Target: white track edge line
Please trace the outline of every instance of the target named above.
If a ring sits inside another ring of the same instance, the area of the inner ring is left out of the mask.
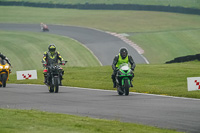
[[[152,94],[143,93],[133,92],[128,92],[132,94],[143,95],[154,96],[158,97],[162,97],[171,98],[178,99],[191,100],[200,101],[200,99],[194,98],[181,97],[171,96],[162,95]],[[117,91],[115,90],[106,90],[100,89],[88,88],[78,87],[64,86],[60,86],[60,87],[64,88],[62,87],[71,88],[80,89],[85,90],[100,91],[115,92]],[[47,85],[32,84],[13,84],[16,85],[26,85],[41,86],[45,86]]]

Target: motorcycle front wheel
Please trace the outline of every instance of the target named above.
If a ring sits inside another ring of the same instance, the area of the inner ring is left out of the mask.
[[[129,84],[129,80],[127,79],[125,79],[124,82],[124,87],[125,95],[129,95],[129,88],[130,88]]]
[[[58,93],[59,90],[58,77],[54,77],[54,83],[55,87],[54,85],[55,89],[55,93]]]
[[[2,74],[2,86],[5,87],[6,87],[7,75],[8,74]]]

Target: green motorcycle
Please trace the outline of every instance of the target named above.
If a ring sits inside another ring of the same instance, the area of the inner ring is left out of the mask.
[[[129,95],[129,89],[131,86],[131,80],[133,76],[133,71],[132,71],[127,63],[124,63],[120,65],[117,72],[116,76],[116,80],[117,90],[118,94],[121,95],[126,94],[124,95]]]

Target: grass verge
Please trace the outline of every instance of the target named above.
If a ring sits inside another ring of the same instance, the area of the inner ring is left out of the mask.
[[[62,133],[112,133],[122,133],[120,132],[127,133],[135,132],[140,133],[177,133],[179,133],[173,130],[161,129],[154,127],[146,126],[137,124],[118,122],[120,121],[112,120],[94,119],[86,117],[81,117],[70,115],[52,113],[44,112],[33,110],[28,110],[0,109],[0,118],[2,119],[0,122],[0,132],[7,133],[13,132],[18,133],[42,133],[46,132],[51,133],[57,132]]]
[[[120,33],[129,33],[154,32],[163,31],[180,30],[200,28],[200,19],[199,15],[193,15],[173,13],[159,12],[137,11],[111,10],[87,10],[65,9],[55,9],[39,8],[27,7],[5,6],[0,6],[0,18],[0,23],[33,23],[40,24],[41,21],[47,24],[60,24],[67,25],[80,26],[100,29],[106,31],[110,31]]]
[[[189,30],[167,31],[163,32],[157,32],[143,33],[135,34],[129,37],[129,39],[133,40],[136,44],[140,44],[140,45],[144,50],[145,51],[144,55],[150,62],[151,63],[164,63],[167,61],[173,60],[175,57],[179,57],[189,55],[194,55],[199,53],[200,40],[199,39],[200,33],[200,29],[191,29]]]
[[[135,71],[135,76],[133,82],[134,87],[129,90],[135,92],[154,94],[183,97],[196,98],[200,98],[200,91],[192,91],[188,92],[187,87],[187,77],[199,77],[200,70],[198,69],[200,64],[197,60],[194,62],[185,63],[171,64],[165,64],[143,65],[137,65]],[[116,90],[112,88],[112,82],[111,77],[112,71],[111,66],[104,66],[102,67],[72,67],[64,68],[65,72],[63,83],[64,86],[68,86],[79,87],[99,89]],[[38,80],[16,80],[16,74],[10,75],[10,79],[9,83],[24,84],[43,84],[43,77],[42,70],[38,70]]]
[[[81,44],[78,42],[67,37],[59,36],[50,34],[42,33],[24,32],[0,31],[0,44],[1,52],[7,56],[10,60],[12,64],[13,68],[13,72],[20,70],[42,69],[42,66],[41,61],[43,56],[43,52],[48,51],[48,45],[54,43],[56,46],[62,57],[69,62],[66,66],[100,66],[99,62],[96,59],[92,53],[88,50]]]
[[[121,33],[126,33],[130,35],[129,39],[134,42],[145,50],[144,56],[148,59],[150,63],[163,63],[170,60],[180,56],[185,56],[189,54],[197,54],[200,44],[200,38],[198,37],[200,33],[200,17],[197,15],[192,15],[172,13],[158,12],[136,11],[124,11],[116,10],[118,11],[100,10],[85,10],[63,9],[50,9],[42,8],[20,7],[10,7],[0,6],[0,23],[38,23],[43,22],[49,24],[60,24],[67,25],[80,26],[100,29],[106,31]]]

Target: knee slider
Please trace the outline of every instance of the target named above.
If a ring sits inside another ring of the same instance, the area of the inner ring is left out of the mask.
[[[44,71],[43,69],[43,74],[46,75],[47,75],[47,69],[45,69]]]

